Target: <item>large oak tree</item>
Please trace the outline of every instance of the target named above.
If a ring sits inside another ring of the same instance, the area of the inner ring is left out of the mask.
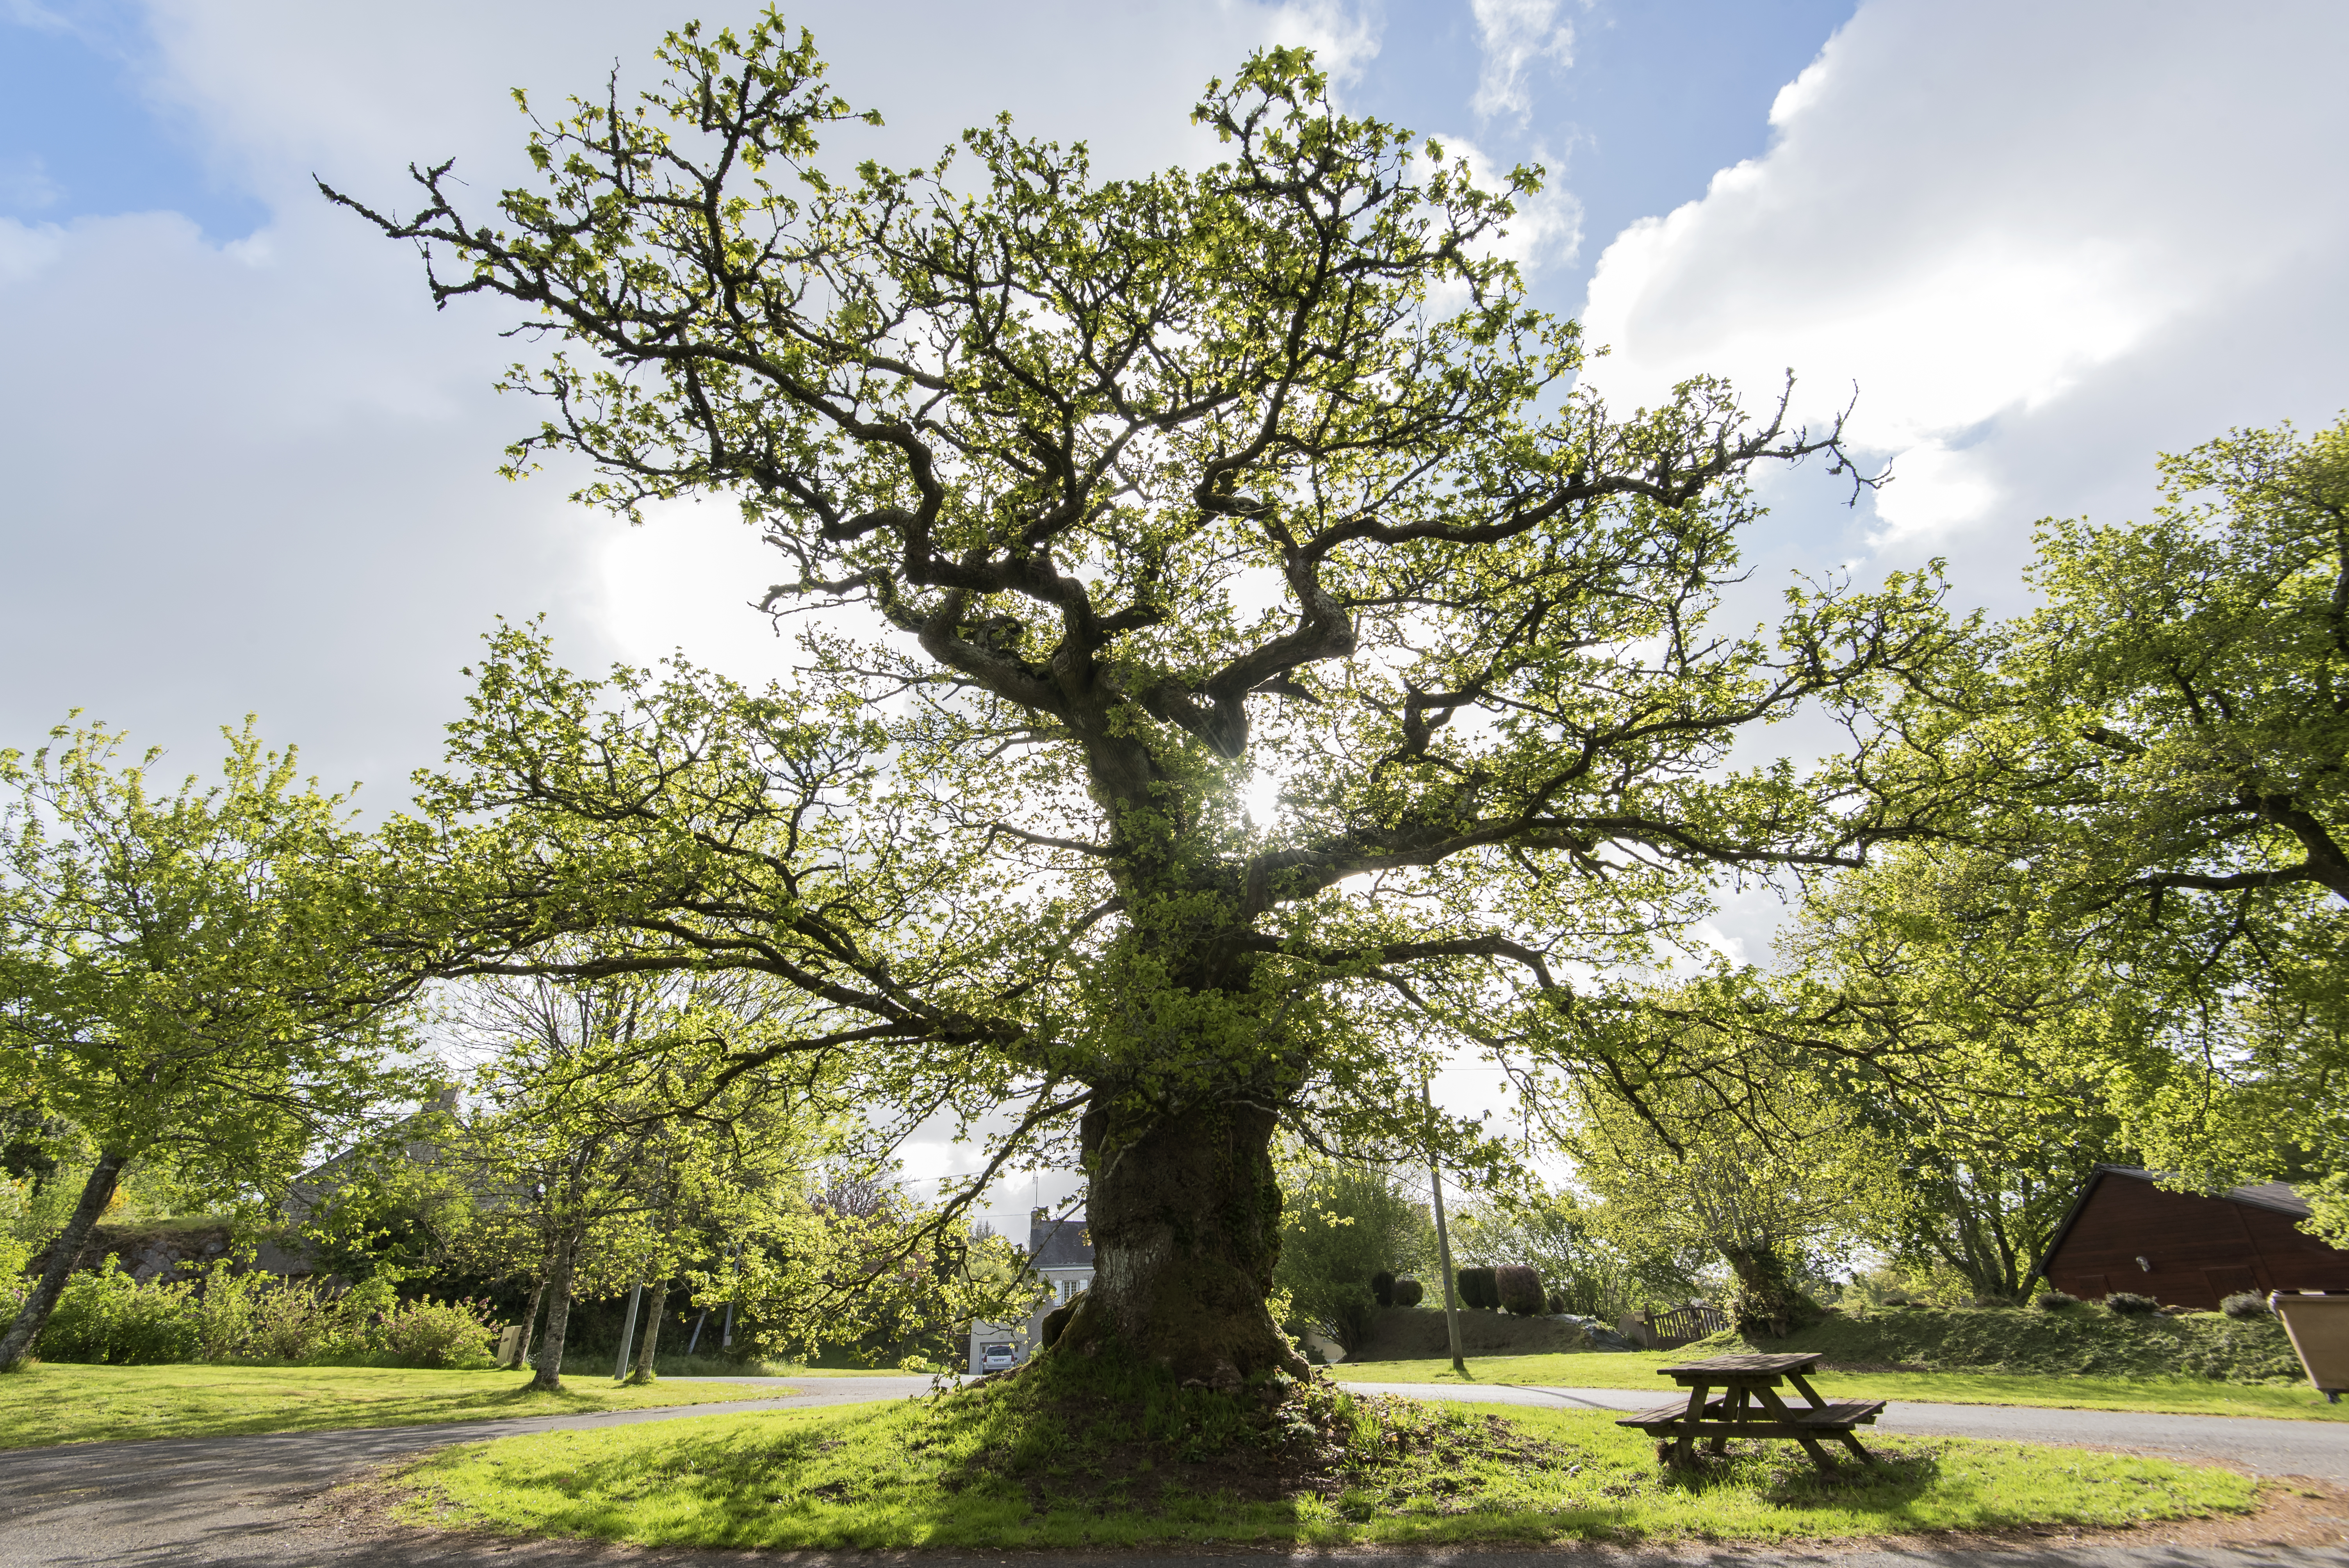
[[[1798,584],[1775,630],[1716,628],[1756,467],[1814,458],[1847,474],[1837,436],[1752,418],[1709,381],[1625,418],[1575,385],[1584,355],[1575,325],[1534,310],[1496,244],[1536,173],[1485,190],[1436,144],[1336,111],[1307,54],[1260,54],[1196,107],[1224,160],[1131,179],[1098,178],[1084,152],[982,127],[926,170],[848,165],[818,139],[859,119],[773,14],[747,33],[668,36],[664,86],[630,104],[615,88],[530,136],[538,181],[469,214],[449,165],[418,169],[423,205],[407,216],[327,193],[424,252],[436,300],[492,299],[552,344],[510,382],[547,400],[543,426],[510,449],[515,473],[554,452],[593,462],[586,499],[626,514],[671,497],[729,497],[778,552],[771,612],[819,607],[802,697],[631,683],[609,722],[528,647],[502,646],[447,799],[524,812],[610,875],[568,873],[543,849],[509,856],[500,907],[517,952],[560,926],[627,931],[637,964],[747,965],[789,978],[812,998],[807,1049],[862,1050],[905,1106],[1011,1107],[988,1168],[1058,1139],[1089,1175],[1098,1276],[1061,1344],[1122,1346],[1215,1387],[1295,1360],[1264,1308],[1280,1229],[1269,1143],[1279,1127],[1356,1149],[1469,1140],[1419,1109],[1417,1074],[1459,1039],[1525,1045],[1609,962],[1641,959],[1699,915],[1720,872],[1853,864],[1930,809],[1877,788],[1872,709],[1947,645],[1930,581]],[[1737,738],[1815,702],[1850,729],[1851,746],[1819,769],[1732,766]],[[827,752],[825,696],[861,697],[878,740]]]

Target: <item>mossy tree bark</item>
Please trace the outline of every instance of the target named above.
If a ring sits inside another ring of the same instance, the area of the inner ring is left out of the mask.
[[[1110,1347],[1169,1368],[1181,1379],[1220,1388],[1237,1387],[1250,1376],[1278,1369],[1301,1375],[1307,1367],[1266,1308],[1278,1254],[1281,1196],[1269,1152],[1278,1119],[1267,1109],[1221,1099],[1166,1115],[1098,1109],[1084,1118],[1080,1134],[1092,1180],[1089,1217],[1096,1273],[1054,1348],[1061,1354],[1084,1354]]]
[[[668,1283],[665,1277],[649,1281],[647,1286],[646,1314],[638,1344],[636,1347],[633,1367],[628,1382],[636,1384],[646,1384],[656,1380],[655,1360],[666,1307]]]
[[[1783,1337],[1809,1322],[1813,1305],[1794,1283],[1788,1262],[1772,1248],[1724,1246],[1722,1254],[1737,1280],[1729,1303],[1733,1326],[1742,1333]]]

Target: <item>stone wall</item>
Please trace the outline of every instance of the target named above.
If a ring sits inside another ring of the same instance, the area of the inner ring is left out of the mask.
[[[109,1255],[116,1256],[124,1271],[141,1282],[158,1278],[184,1279],[196,1275],[233,1251],[233,1227],[227,1220],[179,1220],[98,1225],[78,1267],[85,1272],[100,1268]],[[282,1276],[305,1276],[315,1271],[295,1236],[262,1239],[249,1267]],[[27,1264],[28,1274],[45,1270],[49,1253],[45,1250]]]

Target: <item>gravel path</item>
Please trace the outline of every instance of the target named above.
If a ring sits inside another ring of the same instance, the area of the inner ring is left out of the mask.
[[[252,1437],[160,1439],[0,1452],[0,1568],[209,1564],[230,1568],[540,1568],[631,1564],[643,1568],[740,1568],[750,1563],[912,1565],[926,1568],[1195,1568],[1210,1559],[1278,1560],[1324,1568],[1405,1564],[1433,1568],[1633,1568],[1670,1563],[1751,1568],[2349,1568],[2349,1548],[2334,1543],[2248,1548],[2202,1544],[2117,1544],[2054,1536],[2039,1542],[1763,1551],[1687,1546],[1650,1550],[1243,1551],[1194,1553],[655,1553],[574,1542],[513,1542],[401,1530],[332,1507],[328,1489],[357,1470],[443,1444],[559,1429],[582,1429],[698,1415],[803,1408],[923,1393],[926,1377],[878,1377],[801,1380],[783,1398],[706,1407]],[[1884,1429],[2017,1438],[2220,1460],[2264,1472],[2349,1480],[2349,1427],[2285,1421],[1909,1404],[1891,1407]],[[1633,1408],[1652,1402],[1636,1391],[1427,1385],[1360,1386],[1416,1396],[1597,1408]],[[2304,1511],[2295,1537],[2343,1540],[2349,1520]]]

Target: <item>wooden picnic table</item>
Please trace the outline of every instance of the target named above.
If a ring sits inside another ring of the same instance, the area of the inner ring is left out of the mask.
[[[1873,1424],[1884,1408],[1884,1400],[1831,1403],[1821,1398],[1805,1377],[1822,1358],[1821,1353],[1728,1355],[1658,1369],[1691,1390],[1685,1404],[1674,1402],[1621,1418],[1617,1424],[1641,1429],[1660,1439],[1659,1458],[1679,1466],[1692,1462],[1697,1440],[1707,1438],[1711,1453],[1721,1454],[1731,1437],[1781,1439],[1799,1442],[1822,1471],[1834,1468],[1818,1439],[1823,1434],[1835,1437],[1865,1464],[1878,1462],[1860,1444],[1853,1429],[1858,1424]],[[1781,1381],[1788,1384],[1807,1401],[1805,1408],[1790,1408],[1776,1391]]]

